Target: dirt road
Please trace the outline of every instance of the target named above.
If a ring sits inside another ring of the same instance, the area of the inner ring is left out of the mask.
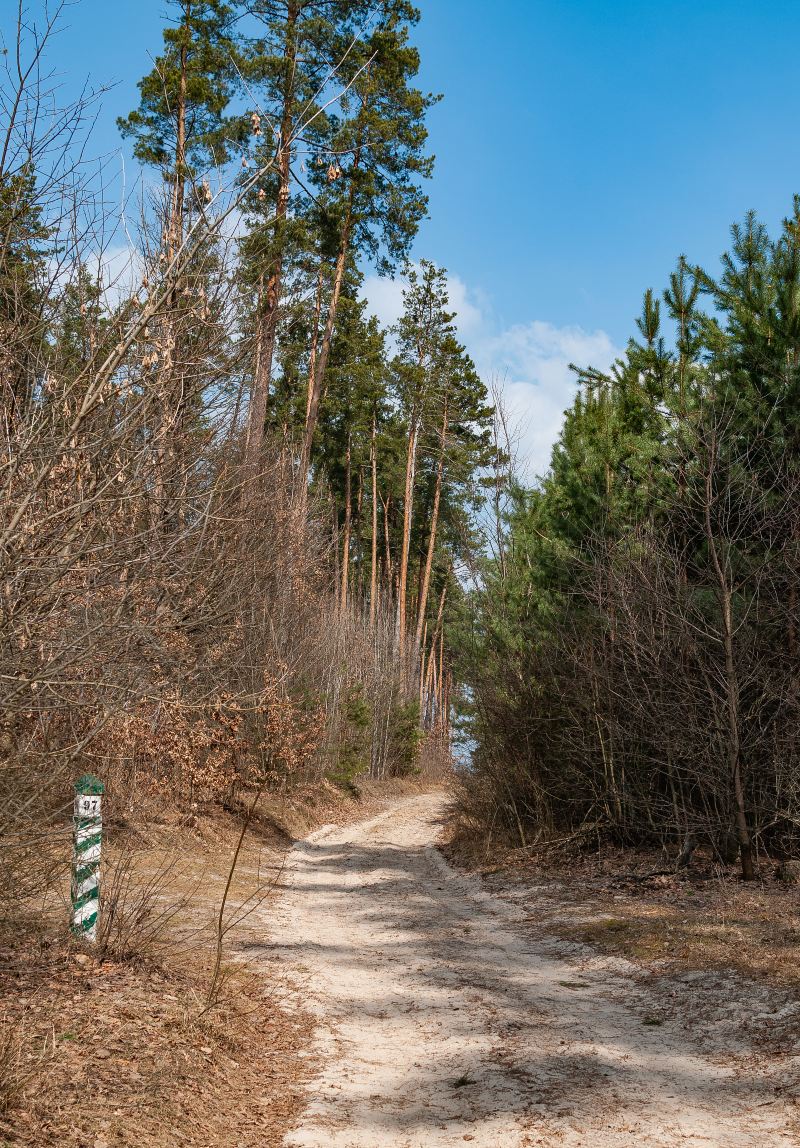
[[[289,861],[289,881],[272,935],[276,957],[319,1015],[320,1070],[311,1085],[305,1119],[285,1142],[293,1148],[447,1148],[470,1142],[477,1148],[555,1145],[625,1148],[686,1146],[732,1148],[800,1145],[791,1123],[797,1110],[780,1092],[782,1067],[739,1047],[715,1047],[713,1033],[692,1030],[691,1013],[697,1002],[698,984],[669,988],[670,999],[685,991],[671,1020],[659,1020],[665,987],[635,975],[630,967],[541,935],[527,913],[452,871],[434,846],[446,798],[436,794],[406,798],[372,821],[319,832],[297,846]]]

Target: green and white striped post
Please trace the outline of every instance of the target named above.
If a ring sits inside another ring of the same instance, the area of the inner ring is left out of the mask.
[[[74,815],[74,837],[72,883],[72,923],[71,928],[73,935],[89,942],[95,942],[96,938],[99,907],[99,877],[102,831],[102,796],[104,792],[104,784],[92,775],[83,775],[75,784]]]

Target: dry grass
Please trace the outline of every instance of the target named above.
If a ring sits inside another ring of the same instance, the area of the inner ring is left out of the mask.
[[[455,862],[482,873],[489,886],[536,911],[536,919],[557,935],[589,944],[601,952],[620,956],[645,966],[660,964],[677,970],[730,969],[782,988],[800,988],[800,889],[786,886],[776,879],[773,863],[763,862],[758,882],[742,884],[736,866],[726,867],[699,849],[689,869],[677,874],[654,874],[669,867],[660,851],[618,849],[606,846],[598,852],[584,852],[575,847],[520,850],[494,850],[491,865],[469,836],[452,836],[446,850]]]
[[[231,1118],[235,1120],[237,1145],[277,1145],[302,1106],[301,1082],[306,1069],[297,1054],[309,1038],[310,1021],[295,1001],[277,999],[274,988],[253,974],[241,971],[222,1008],[199,1018],[203,970],[174,972],[107,960],[100,962],[57,943],[30,962],[22,938],[2,947],[0,973],[7,986],[2,1012],[3,1030],[18,1035],[18,1078],[6,1112],[0,1118],[0,1133],[10,1143],[40,1148],[52,1145],[99,1148],[136,1148],[165,1145],[231,1145]]]
[[[0,1146],[87,1148],[268,1148],[279,1145],[305,1104],[303,1085],[313,1065],[307,1055],[314,1024],[294,989],[283,983],[274,963],[245,958],[246,952],[263,952],[263,924],[291,839],[324,823],[363,819],[380,812],[390,799],[424,786],[421,780],[382,784],[366,781],[357,797],[330,786],[266,800],[248,835],[231,889],[220,992],[209,1010],[207,996],[213,953],[214,921],[240,823],[235,812],[212,806],[185,814],[170,809],[158,821],[107,831],[103,890],[107,945],[88,953],[67,938],[66,865],[61,890],[47,905],[25,906],[20,918],[0,923]],[[64,851],[68,838],[53,847]]]
[[[236,960],[236,937],[231,935],[222,994],[214,1010],[206,1011],[212,917],[236,819],[219,816],[194,830],[173,828],[167,854],[132,849],[128,840],[111,847],[107,898],[116,893],[115,918],[105,949],[99,944],[90,955],[66,939],[64,906],[54,905],[24,921],[6,921],[0,939],[0,1054],[4,1079],[0,1108],[0,1144],[89,1148],[157,1148],[168,1145],[229,1146],[234,1124],[237,1146],[277,1145],[303,1105],[301,1086],[307,1067],[298,1054],[308,1041],[312,1025],[296,997],[255,965],[247,966]],[[257,839],[250,843],[237,881],[234,908],[268,895],[280,852]]]

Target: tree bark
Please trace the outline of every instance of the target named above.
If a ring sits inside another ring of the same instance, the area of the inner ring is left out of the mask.
[[[377,601],[377,551],[378,541],[377,537],[378,525],[377,494],[377,463],[376,440],[377,432],[376,417],[373,416],[370,453],[371,473],[372,514],[370,592],[370,625],[374,628],[376,619]]]
[[[301,481],[306,482],[310,465],[313,440],[319,413],[338,309],[350,248],[355,211],[356,177],[361,161],[365,126],[362,118],[350,173],[350,185],[334,275],[333,287],[321,344],[313,375],[313,382],[309,398],[301,461]]]
[[[443,617],[447,588],[446,583],[442,591],[438,608],[436,624],[431,642],[431,648],[428,656],[427,669],[425,675],[425,710],[431,714],[431,726],[435,725],[435,704],[431,689],[432,673],[435,668],[436,656],[436,646],[443,628]]]
[[[183,217],[185,197],[186,162],[186,119],[187,97],[188,45],[191,34],[191,16],[192,0],[184,0],[183,9],[183,27],[184,35],[179,54],[179,76],[177,101],[175,109],[176,137],[174,175],[167,226],[166,243],[168,262],[170,266],[182,246],[183,234]],[[177,295],[178,285],[175,280],[170,297],[173,302]]]
[[[450,701],[452,694],[452,689],[453,679],[452,672],[448,669],[444,688],[442,706],[442,728],[446,747],[449,753],[450,747]]]
[[[355,504],[355,528],[353,532],[355,543],[354,548],[358,559],[357,580],[356,587],[359,601],[364,602],[364,573],[365,569],[363,539],[363,517],[364,483],[363,469],[360,465],[357,470],[357,494]]]
[[[320,406],[341,293],[349,251],[353,204],[353,193],[351,192],[335,268],[333,287],[324,331],[315,368],[309,397],[301,460],[301,481],[307,481],[310,464],[313,439],[318,419]]]
[[[157,521],[163,525],[167,517],[169,504],[179,508],[180,504],[173,488],[177,470],[183,399],[183,384],[177,377],[177,316],[180,276],[174,278],[168,297],[168,305],[162,328],[163,336],[159,426],[156,435],[155,496]],[[191,33],[192,0],[183,0],[183,37],[180,48],[178,90],[175,112],[176,134],[174,177],[166,226],[165,244],[168,268],[172,266],[183,245],[186,162],[186,128],[189,44]]]
[[[389,516],[389,508],[391,495],[387,494],[386,500],[381,499],[383,510],[384,538],[384,555],[386,583],[391,589],[393,568],[390,541]]]
[[[445,396],[440,437],[440,449],[431,519],[431,524],[426,558],[419,598],[415,639],[416,647],[420,647],[430,585],[431,574],[435,548],[444,468],[446,439],[448,424],[448,402]]]
[[[426,695],[425,691],[426,677],[426,655],[425,642],[427,638],[427,622],[424,629],[423,641],[419,650],[419,696],[418,700],[420,719],[423,729],[425,725],[425,709]]]
[[[721,562],[711,520],[711,508],[714,500],[713,487],[713,466],[716,452],[712,448],[712,455],[706,476],[706,495],[704,509],[706,538],[718,586],[718,593],[723,625],[723,643],[725,663],[725,683],[729,773],[733,789],[736,833],[738,842],[743,881],[752,881],[755,876],[752,853],[752,845],[747,821],[739,729],[739,690],[738,675],[736,670],[731,588]]]
[[[351,478],[351,446],[350,435],[348,435],[346,454],[345,501],[345,516],[343,536],[343,543],[341,577],[340,606],[342,614],[346,611],[348,599],[349,558],[350,552],[352,517]]]
[[[277,158],[278,184],[275,213],[275,252],[259,304],[257,343],[245,451],[245,468],[246,480],[251,493],[257,473],[263,445],[280,306],[283,265],[283,238],[281,231],[287,217],[290,189],[292,146],[292,119],[297,51],[297,23],[300,7],[299,0],[290,0],[287,9],[287,20],[284,47],[285,75],[283,87]]]
[[[419,422],[415,411],[412,415],[409,429],[404,492],[403,529],[398,587],[398,607],[397,618],[398,646],[401,657],[405,649],[407,580],[415,480],[416,474],[416,458],[419,430]]]
[[[321,263],[318,272],[310,353],[307,392],[306,419],[307,424],[312,403],[319,337],[319,321],[321,312],[324,281],[324,263]]]

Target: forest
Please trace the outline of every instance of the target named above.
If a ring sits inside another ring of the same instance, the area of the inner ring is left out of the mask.
[[[442,96],[425,85],[417,7],[409,0],[167,0],[159,34],[136,65],[136,99],[122,111],[99,79],[76,83],[58,49],[70,1],[19,3],[3,13],[0,67],[0,854],[0,1142],[38,1148],[278,1148],[433,1148],[632,1143],[686,1143],[796,1145],[781,1101],[800,1056],[796,986],[800,849],[800,194],[777,226],[744,209],[718,267],[682,253],[662,283],[645,284],[640,313],[614,363],[572,362],[549,464],[534,474],[511,398],[520,386],[473,351],[450,274],[427,247],[436,167],[430,123]],[[377,318],[369,284],[395,284],[400,316]],[[92,134],[113,109],[115,152],[98,152]],[[465,186],[483,148],[472,139],[458,159]],[[718,1037],[688,1032],[696,1006]],[[489,202],[475,226],[497,225],[503,208]],[[524,225],[539,235],[550,223],[532,210]],[[755,1111],[752,1140],[732,1138]]]
[[[732,242],[717,279],[682,256],[662,293],[647,289],[626,353],[608,373],[576,365],[580,388],[553,450],[550,470],[533,490],[514,485],[494,554],[486,561],[465,640],[464,677],[473,691],[477,746],[475,767],[461,789],[477,825],[497,824],[524,844],[537,834],[571,831],[596,839],[606,834],[623,843],[659,842],[684,865],[701,843],[727,864],[738,860],[744,880],[754,879],[759,859],[791,860],[800,848],[800,767],[797,714],[798,420],[800,369],[800,197],[774,238],[753,212],[732,228]]]
[[[94,165],[81,160],[94,97],[59,108],[45,58],[60,12],[43,31],[19,23],[21,69],[8,75],[0,182],[4,499],[3,802],[11,838],[28,842],[61,808],[74,774],[101,775],[120,812],[159,791],[175,801],[221,800],[262,781],[272,787],[325,778],[345,787],[366,770],[374,779],[416,771],[418,756],[446,758],[454,683],[446,632],[450,609],[464,594],[458,569],[477,545],[476,516],[492,451],[493,406],[453,326],[443,269],[406,257],[426,208],[426,111],[434,99],[414,86],[419,56],[408,40],[417,12],[406,0],[386,4],[309,2],[245,5],[186,0],[174,6],[152,69],[139,81],[140,103],[118,125],[147,174],[141,201],[127,205],[128,265],[113,278],[102,271],[112,226]],[[403,315],[391,331],[367,316],[359,288],[367,258],[384,273],[407,270]],[[34,876],[27,848],[5,874],[11,887]]]

